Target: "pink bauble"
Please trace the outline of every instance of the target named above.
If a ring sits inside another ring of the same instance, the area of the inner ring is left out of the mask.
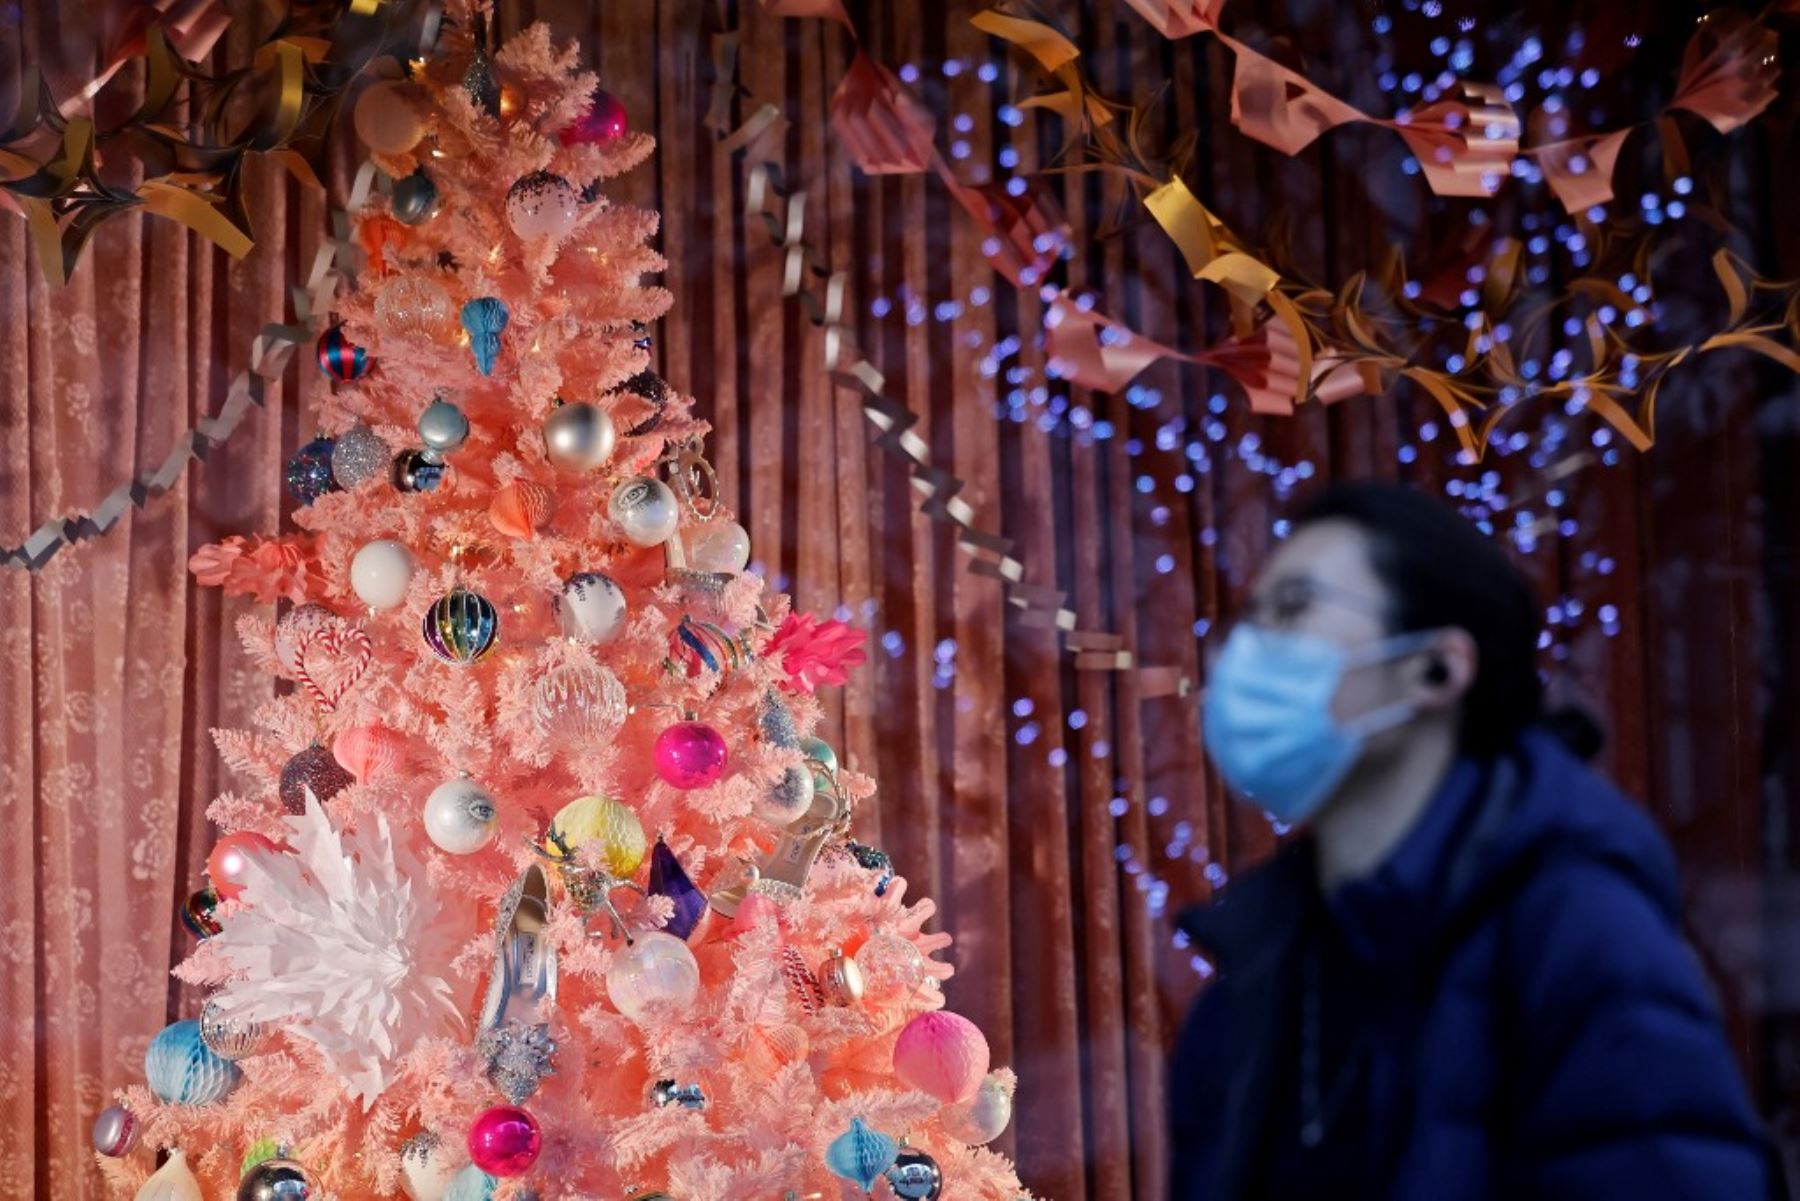
[[[715,783],[723,775],[727,760],[727,745],[722,735],[710,726],[697,721],[684,721],[668,727],[658,736],[654,748],[655,767],[660,777],[672,786],[683,789],[695,789]]]
[[[573,229],[579,214],[579,194],[565,178],[545,171],[538,171],[523,177],[514,184],[507,194],[506,211],[509,223],[516,234],[525,240],[544,239],[559,241]]]
[[[627,130],[627,112],[623,104],[617,97],[602,89],[596,89],[590,111],[560,131],[560,140],[564,146],[583,144],[607,144],[623,136]]]
[[[269,838],[253,831],[241,831],[224,836],[215,844],[207,858],[207,871],[214,889],[224,899],[235,899],[245,887],[247,865],[250,855],[258,853],[278,853],[281,848]]]
[[[911,1087],[928,1094],[947,1104],[960,1104],[973,1098],[990,1068],[990,1050],[984,1035],[973,1023],[959,1015],[945,1011],[932,1011],[917,1016],[902,1031],[894,1048],[894,1067],[897,1075]]]
[[[541,1145],[539,1125],[528,1111],[514,1106],[496,1106],[477,1116],[468,1133],[467,1145],[471,1160],[477,1168],[495,1177],[510,1177],[526,1173],[537,1159]]]

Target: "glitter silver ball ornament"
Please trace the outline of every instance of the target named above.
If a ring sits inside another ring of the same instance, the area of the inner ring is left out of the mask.
[[[262,1022],[231,1017],[222,1012],[216,1000],[208,999],[203,1005],[199,1020],[201,1041],[220,1058],[233,1062],[255,1055],[266,1041],[268,1030]]]
[[[283,1158],[276,1158],[257,1164],[242,1177],[237,1194],[238,1201],[307,1201],[315,1194],[314,1184],[306,1168],[297,1162]]]
[[[441,456],[461,447],[469,436],[470,426],[467,417],[457,405],[440,397],[423,411],[417,421],[417,430],[429,454]]]
[[[603,465],[612,457],[616,444],[616,431],[610,416],[603,410],[584,401],[561,405],[551,414],[544,425],[544,437],[549,458],[560,467],[578,471],[590,471]]]
[[[391,448],[368,427],[359,425],[339,436],[332,448],[330,462],[331,474],[340,487],[347,490],[355,488],[371,480],[381,478],[387,471],[392,453]]]
[[[942,1191],[943,1175],[940,1167],[932,1157],[921,1151],[903,1147],[895,1161],[885,1172],[888,1183],[897,1197],[910,1201],[933,1201]]]
[[[409,226],[419,226],[430,220],[438,211],[440,196],[437,186],[421,167],[394,184],[391,199],[392,210],[396,219]]]

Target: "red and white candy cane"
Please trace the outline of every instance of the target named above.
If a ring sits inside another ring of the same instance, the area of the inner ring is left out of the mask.
[[[342,622],[332,622],[310,629],[303,634],[295,654],[295,676],[306,688],[322,711],[326,713],[334,712],[339,701],[358,682],[371,665],[373,653],[372,642],[363,630]],[[333,657],[342,655],[347,646],[354,647],[355,654],[337,674],[329,691],[317,682],[308,666],[309,651],[316,645]]]

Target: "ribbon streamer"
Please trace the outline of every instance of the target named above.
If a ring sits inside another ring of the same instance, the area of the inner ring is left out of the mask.
[[[89,512],[48,520],[19,545],[0,545],[0,564],[38,572],[64,547],[106,535],[130,507],[144,509],[150,501],[172,490],[185,474],[190,462],[204,462],[211,449],[225,443],[238,429],[251,406],[263,407],[268,386],[280,380],[296,348],[310,348],[315,340],[314,325],[328,313],[338,284],[352,278],[356,252],[350,233],[348,213],[364,205],[384,181],[372,163],[363,162],[354,177],[346,208],[332,212],[333,237],[315,253],[306,284],[290,290],[296,321],[290,324],[267,323],[251,341],[248,367],[234,375],[218,412],[180,434],[159,468],[121,483]]]
[[[1558,200],[1573,214],[1613,199],[1613,168],[1626,138],[1637,126],[1519,149],[1520,118],[1494,84],[1461,83],[1461,98],[1439,101],[1393,119],[1375,118],[1333,95],[1309,79],[1223,32],[1220,24],[1226,0],[1126,0],[1160,34],[1174,40],[1205,32],[1214,36],[1235,56],[1231,120],[1247,135],[1291,157],[1340,124],[1360,122],[1394,130],[1408,143],[1431,190],[1439,196],[1493,196],[1508,176],[1512,160],[1521,154],[1536,158]],[[1758,19],[1730,9],[1703,16],[1684,53],[1676,94],[1664,111],[1684,110],[1701,117],[1724,135],[1762,114],[1776,96],[1778,35]],[[1009,37],[1041,62],[1042,35]],[[1005,38],[1009,34],[977,21],[978,26]]]

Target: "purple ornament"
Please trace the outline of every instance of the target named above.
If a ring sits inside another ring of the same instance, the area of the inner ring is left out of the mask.
[[[580,144],[605,144],[615,141],[627,132],[628,123],[626,109],[618,98],[603,89],[596,89],[589,111],[561,131],[560,138],[565,147]]]
[[[708,907],[707,899],[692,882],[674,854],[659,836],[652,853],[648,891],[650,895],[670,897],[674,907],[672,915],[664,929],[668,933],[684,940],[691,935]]]
[[[699,721],[682,721],[667,728],[657,737],[653,750],[655,768],[662,779],[678,789],[694,789],[713,784],[723,775],[727,759],[727,745],[723,736],[714,728]]]

